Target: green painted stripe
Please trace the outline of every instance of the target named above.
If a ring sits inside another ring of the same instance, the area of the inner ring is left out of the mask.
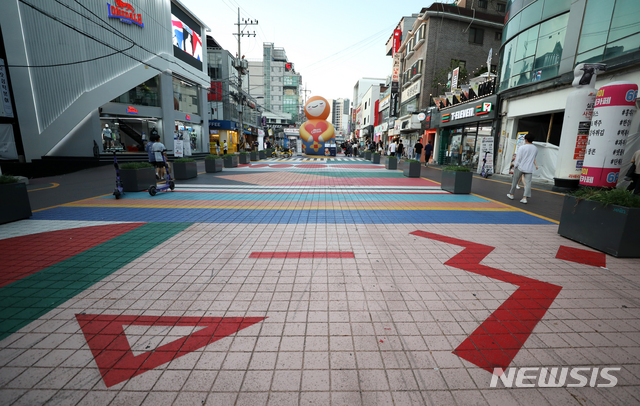
[[[0,341],[57,307],[167,240],[189,227],[192,223],[148,223],[63,261],[8,285],[0,289]]]

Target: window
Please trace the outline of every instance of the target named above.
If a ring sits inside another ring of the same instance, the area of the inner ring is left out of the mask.
[[[478,7],[482,9],[487,9],[488,1],[486,0],[479,0],[478,3]]]
[[[474,28],[470,28],[469,31],[469,42],[475,44],[483,44],[484,29]]]
[[[500,31],[496,31],[495,34],[495,40],[502,40],[502,32]]]
[[[504,3],[497,3],[496,8],[497,12],[504,13],[506,10],[506,4]]]

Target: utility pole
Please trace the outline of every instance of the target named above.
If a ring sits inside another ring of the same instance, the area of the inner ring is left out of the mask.
[[[238,22],[234,24],[238,26],[238,32],[233,34],[237,36],[238,42],[238,51],[236,59],[235,67],[238,72],[238,80],[239,106],[238,110],[239,116],[239,134],[238,141],[242,146],[243,149],[245,145],[244,138],[243,114],[244,100],[245,99],[242,88],[242,75],[245,74],[248,68],[248,62],[246,61],[241,53],[241,38],[244,36],[250,37],[251,36],[255,37],[256,35],[255,31],[252,33],[244,32],[247,26],[258,25],[258,20],[240,19],[240,8],[238,8]]]
[[[304,115],[304,108],[306,105],[307,97],[307,93],[311,93],[311,90],[308,90],[307,87],[307,83],[305,83],[305,86],[302,91],[303,95],[303,101],[302,110]],[[300,123],[304,120],[302,116],[301,115],[299,119]]]

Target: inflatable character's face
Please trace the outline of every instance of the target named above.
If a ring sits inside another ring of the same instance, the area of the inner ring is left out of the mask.
[[[319,96],[311,97],[305,106],[305,114],[307,118],[311,120],[314,119],[326,120],[328,118],[330,109],[327,100]]]

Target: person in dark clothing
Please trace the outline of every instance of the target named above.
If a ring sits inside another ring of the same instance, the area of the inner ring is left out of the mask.
[[[428,163],[433,151],[433,146],[431,141],[428,141],[428,144],[424,147],[425,153],[425,167],[429,166],[428,165]]]
[[[404,146],[402,142],[402,140],[400,140],[398,145],[397,146],[397,154],[399,160],[402,156],[404,151]]]
[[[423,149],[423,145],[420,141],[419,138],[418,140],[414,146],[415,154],[415,159],[420,160],[421,154]]]

